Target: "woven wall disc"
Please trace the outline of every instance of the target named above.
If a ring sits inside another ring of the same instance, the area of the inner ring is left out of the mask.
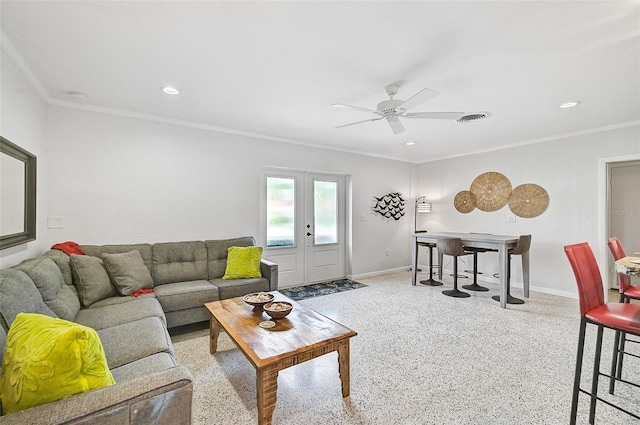
[[[478,176],[471,184],[470,191],[476,196],[476,207],[481,210],[487,212],[497,211],[506,205],[510,196],[512,188],[511,184],[507,177],[500,173],[496,172],[487,172]]]
[[[549,203],[549,196],[545,189],[538,185],[534,184],[523,184],[514,188],[508,201],[509,207],[514,214],[520,217],[527,218],[537,217],[545,211]]]
[[[464,213],[468,213],[475,209],[476,205],[476,197],[472,192],[468,191],[461,191],[456,194],[454,201],[454,205],[457,211]]]

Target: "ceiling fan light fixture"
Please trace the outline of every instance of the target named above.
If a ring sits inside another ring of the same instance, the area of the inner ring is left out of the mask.
[[[456,122],[463,123],[471,122],[483,119],[488,117],[490,115],[487,113],[477,113],[473,114],[468,114],[461,117]]]

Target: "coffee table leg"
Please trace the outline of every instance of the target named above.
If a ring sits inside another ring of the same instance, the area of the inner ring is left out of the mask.
[[[213,354],[217,351],[217,343],[220,330],[220,326],[218,321],[212,316],[211,315],[210,322],[210,353]]]
[[[338,355],[339,373],[342,384],[342,393],[345,398],[350,395],[350,351],[349,338],[344,340],[340,341],[338,348]]]
[[[258,425],[270,425],[272,422],[272,418],[276,403],[277,393],[278,368],[271,366],[265,368],[256,370],[257,380],[257,395],[258,417]]]

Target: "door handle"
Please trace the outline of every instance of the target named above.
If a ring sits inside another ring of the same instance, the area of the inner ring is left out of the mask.
[[[307,236],[311,236],[313,235],[309,232],[307,232],[306,234]]]

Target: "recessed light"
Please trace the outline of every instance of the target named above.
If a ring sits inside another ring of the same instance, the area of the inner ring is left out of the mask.
[[[167,94],[174,95],[176,95],[180,93],[179,90],[173,87],[169,86],[164,86],[163,88],[162,86],[162,91]]]
[[[409,141],[404,144],[407,146],[411,146],[416,145],[416,142],[414,141]]]
[[[579,104],[581,102],[579,101],[569,101],[571,102],[567,102],[560,105],[561,106],[559,107],[564,109],[573,107]]]

